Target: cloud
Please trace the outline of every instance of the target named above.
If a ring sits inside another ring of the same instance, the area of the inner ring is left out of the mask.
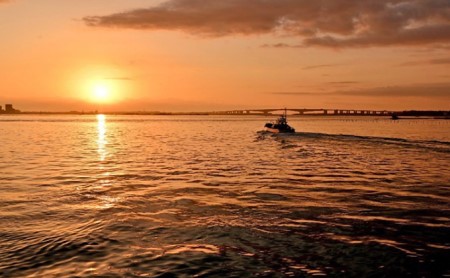
[[[340,66],[340,64],[322,64],[320,65],[315,65],[303,67],[303,70],[313,70],[315,69],[326,68]]]
[[[360,82],[354,81],[335,81],[331,82],[327,82],[327,84],[343,85],[359,84],[358,83]]]
[[[377,87],[364,89],[344,90],[338,90],[330,92],[272,92],[269,94],[282,95],[296,95],[300,96],[309,95],[317,95],[315,96],[325,95],[359,96],[380,97],[401,97],[405,98],[412,97],[435,98],[445,98],[450,99],[450,83],[430,83],[428,84],[421,84],[405,85],[381,87]]]
[[[431,83],[429,84],[418,84],[414,85],[394,86],[372,88],[359,90],[355,90],[336,92],[341,95],[354,96],[358,96],[393,97],[439,97],[450,98],[450,83]]]
[[[322,95],[326,93],[322,93],[306,92],[271,92],[268,94],[279,95],[292,95],[297,96],[314,95]]]
[[[172,30],[181,31],[200,36],[215,37],[238,35],[278,34],[303,39],[302,46],[345,47],[357,47],[403,45],[424,45],[440,43],[450,44],[450,0],[347,0],[343,1],[327,0],[224,0],[217,1],[205,0],[168,0],[157,6],[133,10],[102,16],[89,16],[84,18],[84,22],[90,26],[152,30]],[[286,44],[275,44],[274,47],[291,47]]]
[[[406,62],[399,65],[401,66],[409,66],[428,65],[446,65],[450,64],[450,58],[436,58],[438,59],[433,59],[422,61],[418,61]]]
[[[296,48],[305,47],[302,45],[293,45],[285,43],[278,43],[274,44],[265,44],[261,45],[261,47],[266,48]]]
[[[380,33],[375,32],[363,34],[357,36],[346,38],[337,38],[329,35],[320,37],[308,38],[303,42],[307,45],[311,45],[329,47],[360,47],[406,45],[420,45],[432,43],[450,43],[450,24],[446,25],[424,26],[411,29],[404,29],[396,30],[396,32]]]
[[[450,64],[450,58],[443,58],[439,59],[435,59],[429,60],[430,64]]]

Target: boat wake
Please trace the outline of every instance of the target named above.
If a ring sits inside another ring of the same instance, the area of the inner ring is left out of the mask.
[[[301,140],[318,140],[330,142],[328,141],[334,141],[362,143],[386,145],[397,145],[403,147],[422,148],[440,152],[450,153],[450,142],[433,140],[417,140],[401,138],[389,137],[366,136],[345,134],[335,134],[319,133],[307,132],[285,133],[272,133],[263,130],[257,132],[257,140],[263,140],[267,138],[274,138],[282,142],[290,141],[291,142]]]

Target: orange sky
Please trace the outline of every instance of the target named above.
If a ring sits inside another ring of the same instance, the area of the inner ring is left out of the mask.
[[[202,111],[244,108],[271,108],[276,107],[362,109],[450,109],[450,1],[434,0],[401,1],[389,0],[364,1],[306,0],[171,0],[167,1],[121,0],[0,0],[0,104],[14,103],[17,108],[28,111],[57,111],[101,109],[112,111]],[[103,100],[94,96],[103,90],[108,96]]]

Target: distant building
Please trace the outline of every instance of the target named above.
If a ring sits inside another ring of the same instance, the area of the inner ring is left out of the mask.
[[[6,103],[5,108],[6,113],[13,113],[15,109],[14,109],[12,104],[7,104]]]
[[[0,113],[4,112],[3,111],[3,109],[1,105],[0,106]]]
[[[2,112],[9,113],[18,113],[21,111],[14,109],[12,104],[5,104],[5,108],[4,112],[2,109]]]

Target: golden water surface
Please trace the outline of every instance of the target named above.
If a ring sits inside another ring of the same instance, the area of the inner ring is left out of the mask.
[[[0,276],[5,277],[215,277],[283,277],[290,276],[303,277],[327,275],[341,277],[381,276],[392,277],[435,277],[449,275],[450,244],[450,121],[417,119],[396,121],[380,118],[291,118],[290,123],[300,132],[292,135],[273,135],[260,132],[267,118],[230,116],[20,116],[0,116]]]

